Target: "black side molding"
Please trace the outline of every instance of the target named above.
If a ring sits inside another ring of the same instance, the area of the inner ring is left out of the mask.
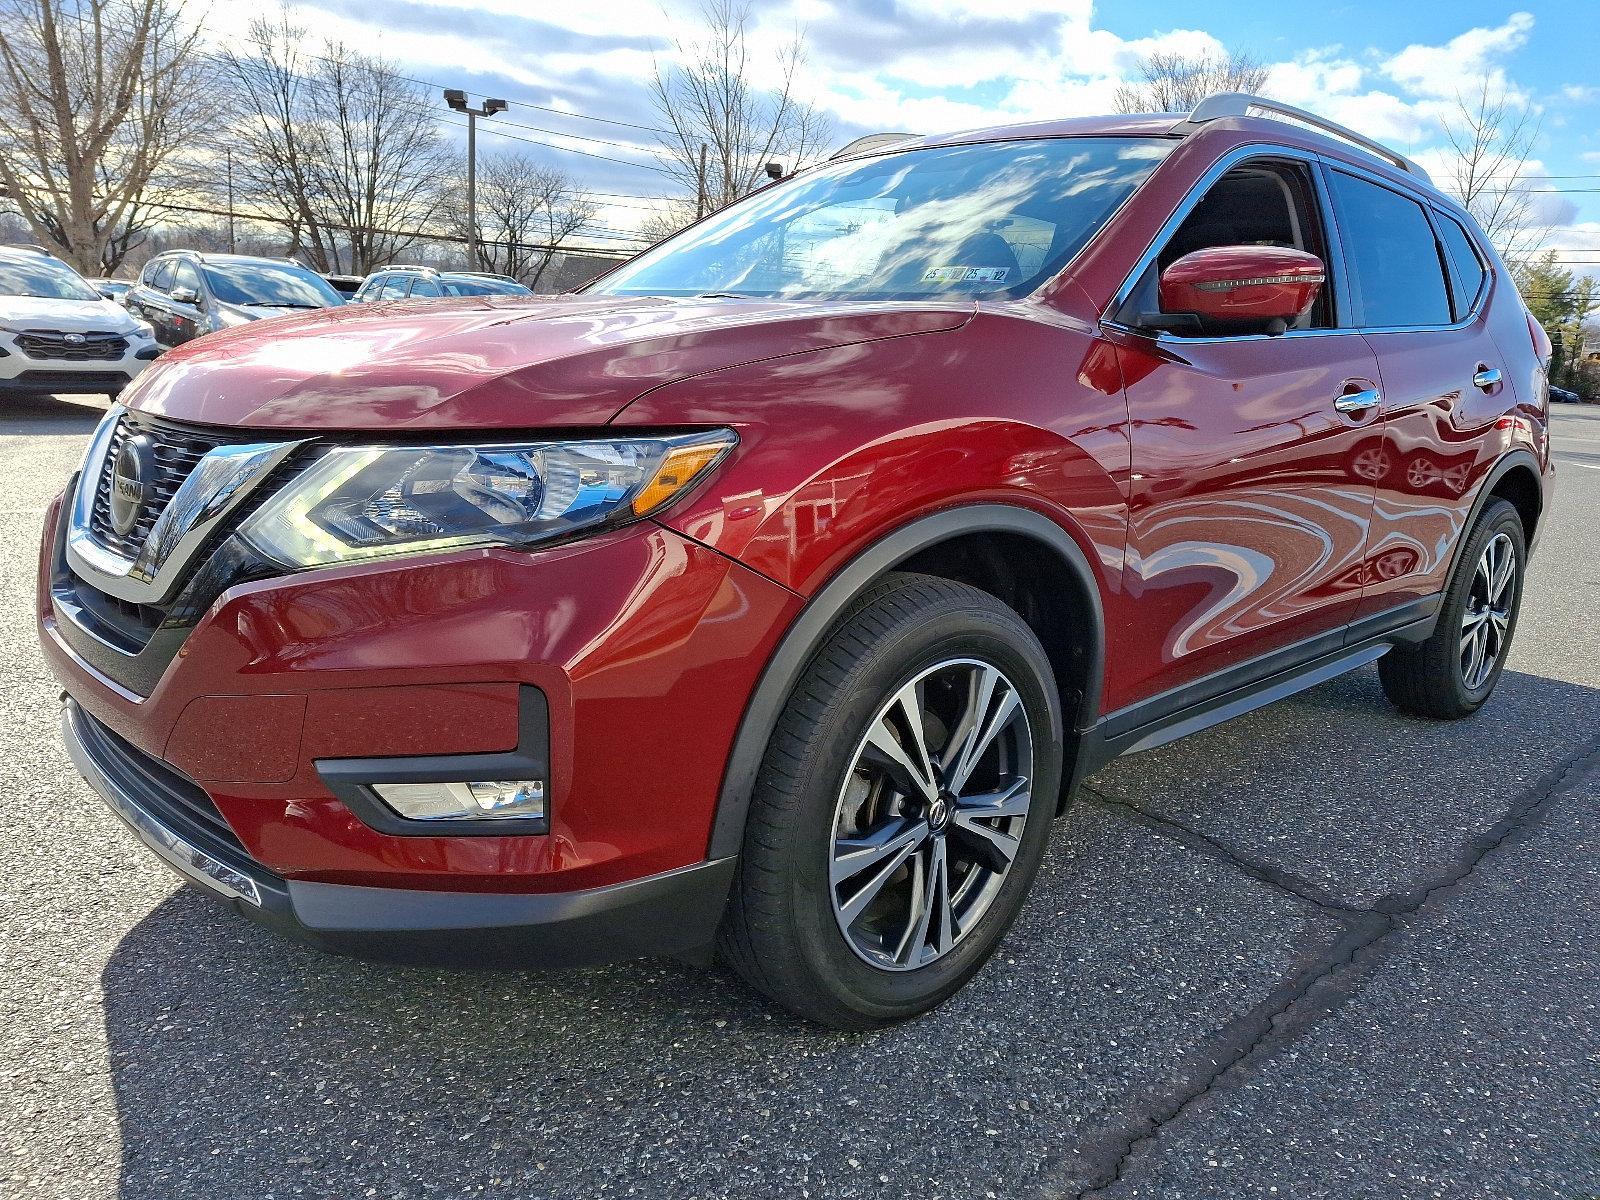
[[[365,824],[379,832],[396,836],[510,836],[548,833],[550,805],[549,707],[544,693],[535,686],[519,686],[518,745],[511,752],[425,756],[319,759],[313,763],[324,784]],[[546,814],[538,819],[499,818],[434,821],[408,819],[397,814],[372,791],[372,783],[412,783],[521,779],[540,779],[546,782]]]

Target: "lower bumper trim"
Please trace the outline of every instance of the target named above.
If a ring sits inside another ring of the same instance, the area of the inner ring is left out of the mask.
[[[162,861],[204,891],[232,902],[240,912],[289,936],[335,952],[380,960],[507,968],[575,966],[662,955],[699,956],[713,943],[732,883],[736,859],[716,859],[605,887],[558,893],[490,893],[358,886],[285,879],[196,828],[191,833],[181,819],[158,815],[140,795],[138,785],[92,751],[97,743],[78,724],[95,720],[69,699],[63,713],[63,738],[75,766],[119,818]]]
[[[63,738],[74,765],[112,810],[155,854],[188,879],[227,898],[245,901],[258,908],[262,906],[262,896],[254,879],[193,845],[141,807],[135,797],[96,762],[74,726],[75,710],[70,705],[63,713]]]

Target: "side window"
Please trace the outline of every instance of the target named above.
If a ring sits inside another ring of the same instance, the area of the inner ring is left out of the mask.
[[[1438,244],[1422,205],[1388,188],[1334,169],[1329,175],[1338,210],[1349,275],[1364,327],[1410,327],[1446,325],[1453,319]]]
[[[1455,218],[1435,210],[1435,218],[1450,266],[1455,300],[1455,315],[1457,320],[1464,319],[1471,311],[1483,287],[1487,274],[1472,238]]]
[[[172,275],[172,289],[188,288],[197,295],[201,294],[201,284],[198,273],[192,263],[186,260],[179,260]]]
[[[391,274],[384,279],[375,299],[386,300],[401,298],[405,297],[409,279],[405,275],[397,274]]]
[[[166,292],[172,282],[175,259],[165,259],[156,264],[155,268],[148,281],[150,287],[156,290]]]
[[[409,296],[414,297],[441,297],[443,293],[438,283],[432,279],[419,276],[413,280]]]

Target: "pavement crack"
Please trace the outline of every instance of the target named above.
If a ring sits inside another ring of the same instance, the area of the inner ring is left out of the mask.
[[[1170,818],[1149,813],[1130,800],[1086,784],[1080,788],[1096,803],[1122,811],[1126,817],[1160,835],[1225,864],[1253,879],[1323,909],[1345,913],[1365,913],[1368,909],[1341,901],[1315,883],[1269,864],[1250,859],[1228,846],[1191,827]]]
[[[1096,802],[1126,810],[1137,822],[1318,907],[1343,924],[1344,930],[1325,950],[1303,962],[1252,1008],[1222,1028],[1175,1073],[1117,1108],[1104,1111],[1063,1165],[1071,1174],[1089,1181],[1070,1195],[1073,1200],[1106,1200],[1137,1158],[1152,1151],[1166,1127],[1201,1110],[1218,1091],[1242,1084],[1287,1045],[1299,1038],[1351,998],[1393,945],[1392,936],[1441,899],[1463,886],[1489,856],[1530,836],[1559,799],[1600,768],[1600,740],[1596,740],[1561,761],[1509,804],[1502,819],[1469,843],[1453,864],[1407,890],[1383,897],[1368,910],[1326,903],[1316,897],[1317,890],[1296,877],[1245,859],[1211,839],[1176,822],[1150,816],[1125,801],[1090,788],[1083,788]],[[1046,1187],[1040,1195],[1061,1196],[1063,1191]]]

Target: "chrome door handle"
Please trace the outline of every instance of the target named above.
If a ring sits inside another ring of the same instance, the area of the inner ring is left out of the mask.
[[[1345,413],[1359,412],[1379,405],[1383,399],[1381,393],[1376,387],[1344,394],[1335,399],[1334,407],[1337,411]]]
[[[1502,379],[1502,373],[1500,369],[1486,367],[1479,370],[1474,374],[1472,382],[1478,388],[1487,390],[1501,383]]]

